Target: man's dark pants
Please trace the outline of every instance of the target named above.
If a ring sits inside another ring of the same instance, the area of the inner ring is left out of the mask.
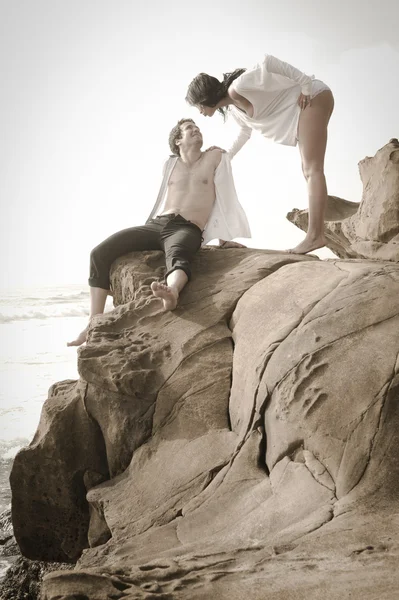
[[[151,219],[143,226],[134,227],[123,230],[109,237],[92,250],[90,257],[90,269],[89,286],[96,287],[108,290],[110,286],[109,274],[112,263],[118,258],[132,251],[161,250],[165,253],[166,269],[165,278],[176,269],[182,269],[190,281],[191,275],[191,262],[195,253],[200,249],[202,241],[202,231],[197,225],[185,219],[180,215],[168,214]]]

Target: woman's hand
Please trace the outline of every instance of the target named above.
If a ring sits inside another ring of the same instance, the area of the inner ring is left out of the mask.
[[[304,110],[307,106],[311,106],[311,99],[310,95],[305,95],[301,93],[298,99],[298,102],[297,102],[301,109],[302,110]]]
[[[204,151],[206,152],[214,150],[219,150],[224,153],[228,152],[227,151],[217,146],[212,146],[208,148]]]

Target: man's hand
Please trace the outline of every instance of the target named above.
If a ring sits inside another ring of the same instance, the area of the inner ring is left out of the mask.
[[[246,246],[237,242],[231,241],[226,241],[219,239],[219,247],[222,248],[246,248]]]
[[[226,153],[227,151],[217,146],[212,146],[208,148],[204,151],[206,152],[211,151],[217,149],[215,150],[220,150],[221,152]]]
[[[307,106],[311,106],[311,99],[310,95],[305,95],[301,93],[299,97],[297,102],[301,109],[302,110],[304,110]]]

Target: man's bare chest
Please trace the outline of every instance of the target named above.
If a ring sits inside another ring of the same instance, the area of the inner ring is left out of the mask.
[[[168,183],[169,187],[183,187],[190,188],[194,187],[205,188],[213,185],[215,169],[214,165],[208,161],[188,167],[187,165],[179,161],[176,165],[171,175]]]

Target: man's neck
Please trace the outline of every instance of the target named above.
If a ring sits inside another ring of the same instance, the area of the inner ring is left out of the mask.
[[[195,147],[197,148],[190,147],[192,148],[184,149],[180,148],[180,158],[187,166],[191,166],[197,162],[201,157],[203,153],[200,148],[201,147]]]

